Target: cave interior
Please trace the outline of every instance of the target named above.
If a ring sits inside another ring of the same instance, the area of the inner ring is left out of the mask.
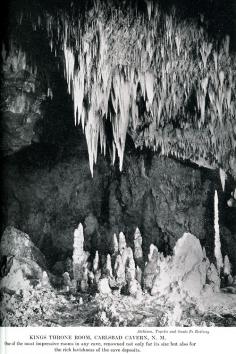
[[[42,272],[35,277],[35,265],[29,265],[31,291],[48,281],[58,292],[80,301],[85,313],[93,295],[98,292],[103,296],[114,292],[116,297],[113,302],[117,305],[117,297],[135,294],[135,301],[138,301],[136,280],[140,283],[147,303],[161,298],[160,289],[156,291],[155,279],[160,278],[162,264],[171,263],[170,269],[175,272],[177,252],[192,252],[199,247],[204,259],[218,271],[218,280],[212,281],[212,270],[207,283],[217,294],[236,293],[236,185],[236,72],[235,49],[236,7],[231,0],[224,2],[217,0],[197,1],[101,0],[75,1],[56,0],[44,1],[10,0],[4,9],[1,24],[3,34],[1,64],[1,232],[1,275],[5,280],[2,289],[12,289],[6,296],[15,296],[15,289],[10,280],[10,275],[15,273],[12,255],[18,260],[16,270],[22,269],[24,280],[23,258],[39,263]],[[105,309],[107,322],[97,314],[96,325],[114,325]],[[121,325],[133,325],[136,321],[115,319]],[[180,318],[173,320],[174,322],[156,322],[160,325],[180,323]],[[225,303],[234,301],[236,315],[236,299],[222,299]],[[133,276],[132,261],[136,270]],[[141,262],[137,255],[141,251]],[[27,285],[21,280],[23,289]]]

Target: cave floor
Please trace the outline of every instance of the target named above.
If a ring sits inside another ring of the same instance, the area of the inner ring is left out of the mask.
[[[74,296],[64,293],[58,292],[54,305],[55,307],[49,316],[37,319],[30,325],[37,326],[59,326],[66,327],[95,326],[123,326],[146,327],[158,327],[172,325],[187,327],[192,326],[215,326],[232,327],[236,326],[236,294],[230,294],[221,292],[208,296],[203,296],[198,304],[182,304],[181,311],[163,298],[154,297],[144,293],[140,298],[135,299],[130,296],[126,296],[117,294],[106,296],[98,295],[78,294]]]

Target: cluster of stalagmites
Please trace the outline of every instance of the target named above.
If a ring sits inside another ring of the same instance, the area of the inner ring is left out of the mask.
[[[219,291],[222,279],[224,279],[224,285],[230,286],[236,284],[236,279],[232,277],[231,270],[231,265],[227,255],[224,260],[220,269],[210,262],[206,255],[205,249],[201,247],[200,242],[197,238],[189,233],[185,233],[177,242],[172,256],[165,256],[151,243],[147,261],[144,258],[142,248],[142,237],[138,228],[135,230],[132,248],[127,246],[125,235],[121,232],[118,237],[114,233],[111,254],[100,255],[97,250],[92,260],[88,252],[84,252],[83,247],[84,236],[83,235],[83,227],[81,223],[74,233],[73,274],[73,280],[70,279],[69,273],[64,273],[64,285],[67,291],[71,290],[84,292],[91,291],[98,292],[103,295],[107,295],[117,291],[135,297],[140,297],[144,291],[156,296],[174,296],[179,292],[194,298],[199,298],[203,293],[215,292]]]

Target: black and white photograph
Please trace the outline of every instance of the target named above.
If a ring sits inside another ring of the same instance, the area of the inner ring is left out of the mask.
[[[1,81],[0,92],[1,130],[0,149],[1,157],[0,302],[0,327],[196,327],[200,329],[214,327],[236,327],[236,0],[8,0],[1,7]]]

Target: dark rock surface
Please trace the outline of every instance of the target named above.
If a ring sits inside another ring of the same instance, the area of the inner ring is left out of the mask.
[[[89,167],[86,150],[82,142],[80,147],[60,153],[60,149],[54,154],[48,148],[23,152],[14,158],[9,158],[5,160],[3,172],[3,188],[4,192],[2,210],[4,227],[8,225],[16,227],[29,234],[36,246],[40,248],[47,258],[51,266],[58,261],[65,261],[67,257],[71,256],[73,247],[73,232],[80,222],[85,223],[85,249],[89,250],[91,246],[99,251],[110,252],[113,234],[124,231],[128,245],[131,245],[135,229],[139,226],[143,239],[144,258],[148,254],[150,243],[154,244],[165,254],[171,253],[176,242],[185,232],[190,232],[200,239],[211,261],[214,261],[213,198],[214,185],[210,174],[208,178],[203,170],[188,166],[171,159],[156,156],[148,160],[144,155],[138,156],[131,153],[125,157],[123,173],[119,173],[115,168],[110,168],[105,159],[99,158],[92,179]],[[235,267],[235,239],[227,228],[222,228],[221,234],[224,254],[229,254],[233,267]]]

